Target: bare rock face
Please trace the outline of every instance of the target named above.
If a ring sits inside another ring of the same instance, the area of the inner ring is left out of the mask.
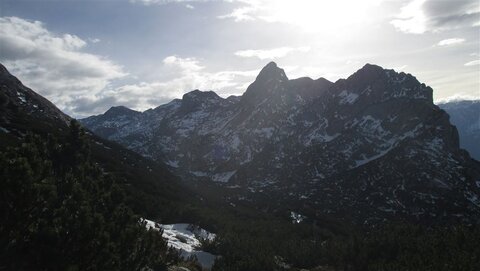
[[[278,209],[287,204],[308,217],[319,217],[328,214],[368,224],[391,219],[411,219],[432,223],[446,223],[450,221],[477,223],[480,216],[480,164],[459,147],[459,136],[456,128],[450,124],[448,114],[432,103],[432,88],[417,81],[414,76],[368,64],[346,79],[341,79],[334,83],[322,78],[315,80],[308,78],[289,80],[284,71],[271,62],[264,68],[242,96],[224,99],[211,92],[193,91],[169,103],[141,113],[123,109],[117,114],[107,113],[81,120],[84,125],[105,138],[113,140],[145,156],[166,162],[178,174],[186,179],[212,181],[229,190],[227,200],[234,204],[244,201],[256,201],[267,209]]]

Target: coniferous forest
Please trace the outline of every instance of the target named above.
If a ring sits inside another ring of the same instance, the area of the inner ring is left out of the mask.
[[[67,138],[59,138],[52,136],[45,138],[29,133],[19,147],[9,148],[0,155],[1,181],[1,208],[2,222],[0,226],[2,251],[0,269],[8,270],[138,270],[146,266],[162,271],[169,260],[168,248],[166,243],[156,231],[146,229],[139,216],[135,214],[125,201],[125,193],[111,176],[103,173],[101,168],[91,160],[89,148],[83,131],[76,122],[72,121]]]
[[[62,137],[50,135],[46,137],[28,133],[19,146],[6,148],[1,154],[1,206],[2,213],[0,270],[141,270],[145,268],[156,270],[166,270],[167,266],[180,265],[198,268],[195,264],[181,263],[178,253],[168,247],[160,232],[146,229],[139,216],[128,205],[126,192],[112,175],[104,172],[91,158],[89,141],[85,138],[85,133],[76,122],[72,121],[67,135]],[[306,268],[312,270],[475,270],[480,261],[480,230],[475,226],[434,227],[417,226],[412,224],[390,224],[366,231],[343,224],[312,225],[308,224],[293,224],[274,216],[266,215],[261,217],[255,212],[247,208],[235,215],[213,211],[207,207],[186,207],[192,218],[191,223],[197,223],[218,230],[218,237],[212,242],[204,241],[202,249],[222,256],[215,263],[213,270],[277,270]]]

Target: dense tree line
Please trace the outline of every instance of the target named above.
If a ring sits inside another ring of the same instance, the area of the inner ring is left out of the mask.
[[[140,270],[147,267],[157,270],[164,270],[169,262],[175,260],[175,253],[171,253],[158,231],[147,230],[137,215],[127,206],[125,194],[112,176],[103,172],[102,168],[90,158],[89,147],[84,132],[74,120],[70,126],[70,132],[64,139],[51,136],[47,138],[31,134],[26,135],[20,146],[11,147],[0,153],[0,270]]]
[[[356,270],[460,270],[470,271],[478,270],[480,263],[480,227],[473,225],[460,225],[445,227],[429,227],[398,222],[380,226],[374,229],[362,229],[346,226],[338,232],[334,233],[326,227],[317,226],[310,224],[289,225],[275,220],[266,220],[253,222],[236,220],[232,225],[221,230],[214,245],[208,244],[206,248],[223,256],[216,261],[213,270]]]
[[[125,182],[116,175],[108,173],[91,158],[90,147],[84,133],[74,121],[67,136],[41,136],[27,134],[20,145],[8,148],[0,154],[0,270],[141,270],[148,267],[154,270],[164,270],[173,263],[185,266],[193,270],[201,270],[193,261],[179,263],[178,254],[169,249],[158,231],[148,231],[141,222],[141,218],[132,211],[130,202],[144,196],[138,192],[132,197],[125,193]],[[193,202],[187,208],[179,205],[165,213],[177,222],[192,222],[215,232],[219,235],[215,241],[204,240],[203,249],[220,256],[214,266],[214,270],[323,270],[474,270],[480,265],[480,231],[479,226],[465,226],[430,228],[408,224],[393,223],[379,228],[366,230],[339,223],[308,223],[292,224],[290,220],[271,214],[259,213],[253,209],[241,206],[231,209],[216,202],[200,205]]]

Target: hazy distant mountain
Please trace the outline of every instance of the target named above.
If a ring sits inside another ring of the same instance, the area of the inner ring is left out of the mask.
[[[450,115],[450,120],[457,128],[460,138],[460,146],[468,151],[473,158],[480,160],[480,100],[465,100],[461,101],[454,101],[437,105]]]
[[[411,75],[368,64],[349,77],[333,83],[322,78],[317,80],[306,78],[289,80],[282,69],[272,62],[265,66],[240,99],[224,99],[212,92],[193,91],[172,102],[141,113],[125,109],[112,108],[104,114],[83,119],[82,124],[105,138],[114,140],[143,155],[169,164],[182,178],[210,180],[231,189],[233,195],[227,199],[232,203],[257,199],[266,208],[281,208],[282,204],[288,203],[308,216],[335,214],[345,217],[351,216],[363,223],[396,217],[443,221],[451,219],[471,221],[479,218],[480,210],[480,165],[459,148],[458,131],[450,124],[448,114],[432,103],[432,88],[420,83]]]

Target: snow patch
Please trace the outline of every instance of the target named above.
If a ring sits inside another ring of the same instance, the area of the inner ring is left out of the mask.
[[[164,163],[172,167],[177,168],[179,167],[179,161],[175,160],[169,160]]]
[[[236,172],[236,170],[232,171],[230,171],[214,174],[212,177],[213,181],[217,182],[221,182],[225,183],[229,181],[229,180]]]
[[[17,96],[18,98],[23,104],[26,103],[26,99],[24,94],[17,91]]]
[[[162,237],[169,243],[167,244],[180,252],[182,257],[186,259],[191,256],[195,256],[202,267],[208,269],[212,267],[217,256],[197,249],[202,245],[200,240],[204,239],[212,241],[216,238],[216,235],[194,225],[184,223],[176,224],[159,224],[149,220],[143,219],[146,223],[146,228],[157,230],[163,229]]]
[[[471,192],[468,192],[466,195],[468,200],[473,204],[476,206],[480,208],[480,200],[478,196],[478,195],[475,194]]]
[[[204,177],[208,175],[206,172],[198,171],[190,171],[191,174],[198,177]]]
[[[372,156],[371,157],[360,160],[356,160],[355,163],[356,164],[355,167],[358,167],[366,164],[387,154],[392,148],[393,150],[393,146],[381,152],[376,155]]]
[[[339,95],[341,98],[339,102],[341,104],[352,104],[357,100],[359,96],[358,94],[349,92],[345,90],[343,90]]]

